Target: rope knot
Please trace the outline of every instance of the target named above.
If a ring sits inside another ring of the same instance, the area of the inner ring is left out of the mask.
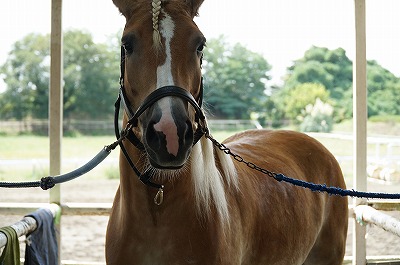
[[[49,176],[47,177],[45,177],[41,178],[40,185],[40,187],[44,190],[50,189],[51,188],[55,186],[54,179],[53,177]]]

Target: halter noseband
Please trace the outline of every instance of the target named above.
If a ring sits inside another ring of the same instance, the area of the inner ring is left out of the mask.
[[[125,54],[125,50],[123,46],[121,46],[120,81],[120,87],[118,97],[115,103],[114,128],[117,139],[121,139],[121,135],[126,138],[136,147],[141,151],[145,151],[144,145],[132,130],[132,129],[138,125],[138,119],[141,114],[157,101],[164,97],[171,96],[179,97],[187,101],[195,110],[195,120],[198,126],[194,134],[193,145],[203,136],[206,130],[206,125],[205,116],[201,108],[203,97],[203,78],[201,78],[199,99],[196,101],[190,93],[182,88],[175,86],[165,86],[157,89],[147,96],[135,113],[132,109],[130,102],[126,94],[124,83],[125,67],[124,68]],[[163,185],[157,184],[150,181],[152,176],[149,169],[143,173],[142,173],[137,169],[124,146],[122,141],[119,141],[120,148],[131,167],[140,179],[140,181],[149,186],[159,189],[159,193],[162,193]],[[120,133],[118,124],[119,116],[119,111],[121,102],[129,119],[125,128]]]

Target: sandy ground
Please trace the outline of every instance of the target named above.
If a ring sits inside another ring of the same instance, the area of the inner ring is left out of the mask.
[[[108,220],[108,216],[63,216],[61,230],[62,238],[62,259],[67,260],[104,262],[104,245],[106,229]],[[118,180],[87,180],[83,178],[63,185],[62,192],[63,201],[68,202],[112,202],[116,190],[118,186]],[[367,255],[400,255],[400,238],[393,235],[374,226],[368,226],[367,249]],[[39,189],[23,189],[21,190],[1,190],[0,195],[0,202],[48,202],[48,193]],[[10,225],[19,220],[22,216],[8,215],[0,215],[0,226]],[[349,218],[349,231],[347,243],[346,255],[351,255],[352,251],[352,231],[353,223]],[[387,213],[400,219],[400,212],[387,212]],[[373,189],[379,189],[384,187],[374,183]],[[396,187],[390,186],[390,190],[400,190]]]

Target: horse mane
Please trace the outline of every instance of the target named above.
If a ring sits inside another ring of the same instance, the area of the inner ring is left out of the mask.
[[[194,4],[189,1],[181,1],[159,0],[151,0],[151,7],[153,35],[152,34],[153,42],[153,47],[158,53],[162,47],[162,43],[161,39],[162,39],[160,31],[160,14],[163,13],[163,4],[167,3],[174,3],[174,7],[171,6],[175,11],[186,12],[188,16],[195,17],[198,13],[198,9],[201,4],[203,0],[198,1],[198,3]]]
[[[153,36],[153,46],[156,50],[160,50],[160,49],[162,45],[161,41],[161,37],[159,29],[159,19],[161,11],[162,6],[162,2],[165,0],[152,0],[152,16]]]
[[[203,217],[211,217],[213,206],[222,224],[229,224],[229,212],[227,199],[225,195],[227,188],[239,189],[237,173],[232,160],[230,156],[226,155],[223,151],[213,147],[213,143],[203,136],[197,144],[193,148],[191,156],[191,172],[193,180],[194,190],[198,211]],[[217,161],[216,157],[218,158],[220,169],[218,169],[216,162]]]

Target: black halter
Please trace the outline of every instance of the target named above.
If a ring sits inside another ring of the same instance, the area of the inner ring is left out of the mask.
[[[132,109],[130,102],[126,95],[124,84],[124,79],[125,69],[124,65],[125,59],[125,50],[123,46],[121,46],[121,60],[120,67],[121,71],[120,78],[120,87],[118,97],[115,104],[114,128],[117,139],[121,139],[121,135],[126,138],[137,148],[142,151],[145,151],[144,145],[132,130],[132,129],[138,125],[138,118],[143,112],[161,98],[169,96],[179,97],[187,101],[195,110],[195,120],[198,125],[194,135],[193,146],[204,135],[206,128],[205,116],[201,108],[203,99],[203,78],[201,78],[200,93],[198,100],[196,101],[192,95],[182,88],[175,86],[165,86],[157,89],[148,96],[137,110],[135,113]],[[162,193],[163,185],[154,183],[150,181],[152,175],[149,169],[143,173],[141,173],[134,164],[127,151],[122,141],[118,141],[122,151],[130,166],[139,178],[141,182],[147,185],[159,189]],[[129,119],[126,127],[120,133],[118,122],[121,103]]]

